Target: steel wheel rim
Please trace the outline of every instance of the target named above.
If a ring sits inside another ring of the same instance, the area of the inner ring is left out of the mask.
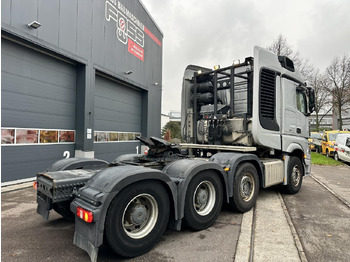
[[[193,197],[193,206],[197,214],[203,216],[207,215],[211,212],[215,205],[216,199],[216,191],[214,185],[209,181],[202,181],[196,188]]]
[[[301,174],[300,170],[298,166],[299,165],[295,165],[292,170],[292,172],[291,179],[294,186],[298,186],[300,182]]]
[[[253,198],[255,190],[255,181],[252,174],[251,173],[247,173],[243,176],[242,177],[240,185],[240,193],[243,201],[244,200],[246,202],[250,201]]]
[[[129,202],[124,210],[122,220],[122,226],[126,234],[130,237],[134,239],[140,239],[148,235],[154,228],[158,218],[159,209],[158,208],[158,203],[152,195],[143,193],[145,194],[140,194],[135,197]]]

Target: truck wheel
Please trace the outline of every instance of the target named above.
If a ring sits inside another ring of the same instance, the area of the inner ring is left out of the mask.
[[[193,230],[201,230],[205,229],[209,227],[214,223],[218,216],[221,210],[223,199],[223,188],[221,180],[219,176],[215,172],[209,171],[204,171],[197,174],[190,182],[187,189],[185,201],[184,216],[184,221],[187,226]]]
[[[330,150],[326,149],[326,156],[327,158],[330,157],[329,151]]]
[[[169,199],[166,189],[157,181],[143,181],[129,186],[123,189],[114,199],[111,204],[107,213],[106,220],[105,234],[109,245],[117,254],[126,257],[134,257],[145,253],[152,249],[162,236],[168,224],[170,208]]]
[[[300,189],[302,184],[303,176],[303,169],[301,161],[298,157],[292,156],[291,155],[288,165],[287,173],[288,177],[288,184],[285,188],[287,193],[292,194],[293,194],[297,193]]]
[[[236,211],[243,213],[248,211],[255,205],[259,190],[259,179],[257,171],[254,165],[250,163],[244,163],[238,167],[234,180],[233,189],[233,198],[230,199],[230,206]]]
[[[319,147],[317,146],[315,146],[315,151],[316,153],[320,153]]]

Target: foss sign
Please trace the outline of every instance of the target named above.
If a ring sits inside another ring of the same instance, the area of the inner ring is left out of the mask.
[[[116,24],[116,34],[119,41],[124,44],[128,46],[128,51],[142,61],[144,61],[144,41],[145,33],[150,36],[151,39],[161,47],[161,42],[148,30],[138,18],[123,5],[119,1],[113,0],[107,0],[105,3],[105,17],[107,21],[113,20]]]

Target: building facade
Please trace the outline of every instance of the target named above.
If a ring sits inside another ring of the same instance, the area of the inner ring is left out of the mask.
[[[1,0],[2,19],[1,78],[2,182],[32,177],[44,170],[57,160],[68,157],[93,157],[111,161],[121,154],[139,152],[140,143],[134,138],[139,135],[146,136],[160,136],[162,69],[162,50],[163,34],[139,0],[49,0]]]

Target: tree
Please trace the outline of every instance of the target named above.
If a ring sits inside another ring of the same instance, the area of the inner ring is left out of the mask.
[[[287,40],[281,33],[277,38],[271,45],[267,47],[267,50],[271,51],[277,55],[286,56],[292,60],[295,66],[295,67],[301,74],[306,81],[310,81],[312,77],[312,74],[314,70],[313,66],[309,63],[309,59],[305,58],[302,57],[299,51],[295,51],[292,46],[288,44]]]
[[[342,57],[336,57],[333,61],[331,65],[326,69],[327,74],[331,82],[327,89],[332,96],[333,100],[333,105],[339,115],[339,128],[341,131],[343,124],[342,118],[343,110],[344,106],[348,103],[350,103],[350,59],[346,54]]]
[[[320,118],[320,112],[325,112],[325,107],[331,105],[331,100],[327,88],[329,85],[329,80],[326,75],[322,74],[320,74],[319,69],[317,69],[312,76],[312,80],[310,83],[313,88],[315,92],[315,105],[316,127],[316,131],[319,132],[319,127],[321,122],[323,118],[328,112],[332,110],[333,106],[332,105],[324,115]]]
[[[167,140],[171,140],[176,139],[182,140],[181,131],[181,123],[176,121],[170,121],[162,128],[162,132],[161,133],[163,138]]]

